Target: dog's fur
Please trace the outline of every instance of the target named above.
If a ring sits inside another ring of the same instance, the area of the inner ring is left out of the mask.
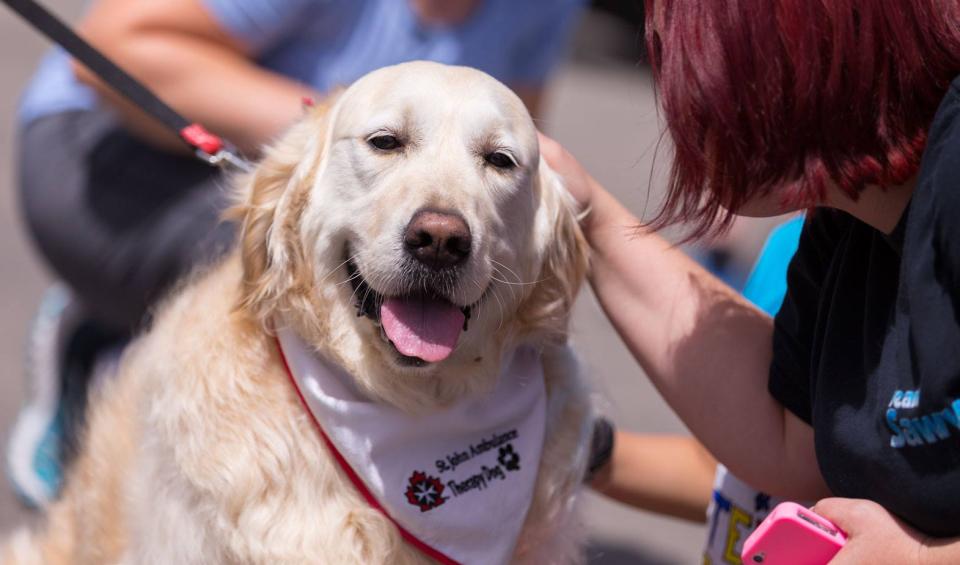
[[[574,497],[583,476],[589,432],[589,409],[574,358],[563,341],[570,309],[587,267],[586,248],[568,197],[555,174],[539,158],[535,127],[516,95],[479,71],[427,63],[411,63],[380,70],[364,77],[325,106],[314,108],[268,151],[253,173],[237,182],[243,191],[232,213],[242,227],[238,251],[180,288],[157,313],[152,328],[126,351],[118,376],[92,397],[83,448],[42,533],[19,532],[5,549],[8,563],[129,563],[184,564],[235,563],[417,563],[429,560],[402,540],[393,524],[364,502],[333,462],[286,377],[271,330],[281,320],[350,372],[367,395],[411,412],[428,410],[492,389],[504,353],[524,343],[542,349],[548,399],[546,439],[535,494],[514,555],[515,563],[578,562],[582,537],[574,515]],[[421,367],[404,364],[370,319],[359,317],[345,263],[347,252],[370,287],[387,296],[412,291],[402,258],[401,232],[414,213],[423,208],[457,211],[468,222],[474,241],[470,257],[441,289],[455,305],[474,305],[470,324],[450,358]],[[370,135],[385,131],[404,141],[401,150],[384,152],[369,146]],[[513,169],[496,168],[484,158],[502,149],[518,162]]]

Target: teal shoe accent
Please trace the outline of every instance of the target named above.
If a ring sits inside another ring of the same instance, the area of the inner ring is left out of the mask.
[[[26,398],[11,434],[7,448],[6,471],[14,490],[26,505],[37,508],[46,507],[58,494],[62,481],[62,454],[64,411],[62,389],[62,369],[67,344],[80,319],[79,310],[66,286],[57,284],[50,287],[44,295],[27,337],[25,361],[25,384]]]
[[[63,415],[62,405],[44,434],[34,453],[33,462],[34,473],[44,484],[48,499],[53,499],[60,492],[63,476],[61,453],[61,448],[63,437]]]

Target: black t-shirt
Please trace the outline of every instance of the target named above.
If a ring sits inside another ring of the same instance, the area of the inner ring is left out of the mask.
[[[768,389],[786,408],[814,426],[817,461],[829,488],[838,496],[872,499],[926,534],[938,536],[960,536],[960,78],[952,84],[934,120],[912,200],[893,233],[889,237],[841,211],[817,209],[805,224],[797,253],[788,270],[788,294],[775,320],[774,353]]]

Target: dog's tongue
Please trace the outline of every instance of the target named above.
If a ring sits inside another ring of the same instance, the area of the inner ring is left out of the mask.
[[[445,301],[419,298],[389,298],[384,301],[380,310],[382,326],[390,340],[401,354],[412,357],[417,357],[428,362],[437,362],[447,358],[455,347],[466,317],[460,309]]]

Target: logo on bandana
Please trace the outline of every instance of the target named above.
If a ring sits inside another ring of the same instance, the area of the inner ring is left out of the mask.
[[[520,456],[515,452],[512,444],[508,444],[504,447],[499,448],[499,453],[498,462],[502,465],[509,471],[518,471],[520,468]]]
[[[422,512],[426,512],[443,504],[448,499],[442,495],[445,488],[440,480],[421,471],[414,471],[409,479],[409,483],[405,492],[407,501],[412,505],[419,507]]]

